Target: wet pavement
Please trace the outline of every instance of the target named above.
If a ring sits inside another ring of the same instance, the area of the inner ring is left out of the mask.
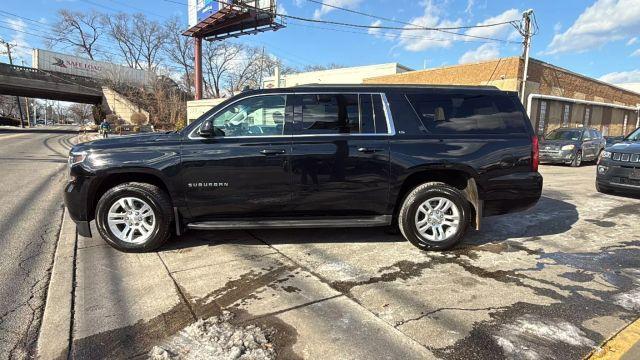
[[[279,358],[331,358],[560,359],[579,359],[640,315],[640,199],[596,193],[594,186],[595,166],[576,168],[544,165],[541,170],[545,179],[544,195],[537,206],[525,212],[485,219],[482,231],[472,231],[462,245],[449,252],[421,252],[397,235],[386,234],[383,229],[335,229],[191,232],[171,242],[156,254],[123,254],[109,248],[101,239],[78,238],[73,336],[73,353],[76,358],[104,358],[145,357],[149,350],[199,318],[219,315],[223,309],[233,311],[236,323],[275,328],[274,342]]]

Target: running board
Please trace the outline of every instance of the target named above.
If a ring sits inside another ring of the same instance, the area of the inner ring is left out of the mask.
[[[331,228],[354,227],[365,227],[386,226],[391,224],[392,220],[392,215],[384,215],[380,216],[351,218],[333,218],[325,219],[321,218],[307,219],[290,219],[246,220],[221,220],[191,223],[186,226],[190,229],[198,230],[237,229],[257,229],[280,228]]]

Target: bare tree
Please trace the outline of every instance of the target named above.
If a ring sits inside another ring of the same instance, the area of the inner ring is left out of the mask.
[[[161,51],[166,41],[165,29],[159,22],[150,20],[142,13],[133,15],[133,24],[135,28],[134,35],[140,45],[140,51],[143,68],[155,72],[160,64],[161,58]]]
[[[92,118],[92,105],[77,103],[69,105],[68,109],[72,119],[79,123],[83,123],[86,120]]]
[[[221,89],[224,87],[223,82],[225,78],[234,66],[234,62],[238,60],[242,54],[242,46],[223,41],[221,42],[207,42],[204,47],[203,55],[204,75],[205,89],[208,95],[217,98],[221,97]]]
[[[141,68],[140,61],[141,55],[140,46],[131,34],[134,32],[130,15],[125,13],[119,13],[112,16],[105,16],[104,21],[109,31],[108,33],[110,38],[114,41],[121,53],[123,58],[128,66],[132,68]]]
[[[168,66],[173,70],[172,65],[176,65],[183,73],[182,77],[183,87],[190,95],[192,91],[193,80],[192,76],[194,67],[194,46],[193,37],[182,36],[182,25],[177,18],[172,18],[165,23],[166,41],[164,48],[164,52],[169,63]]]
[[[330,63],[326,65],[315,64],[317,65],[307,65],[303,67],[302,71],[306,72],[319,71],[335,69],[344,68],[345,66],[340,64],[334,63]]]
[[[54,37],[45,41],[48,47],[53,47],[57,45],[73,46],[78,53],[87,55],[90,59],[95,59],[97,54],[96,43],[103,33],[103,28],[102,15],[94,10],[87,12],[78,12],[65,9],[58,10],[58,17],[53,26]]]

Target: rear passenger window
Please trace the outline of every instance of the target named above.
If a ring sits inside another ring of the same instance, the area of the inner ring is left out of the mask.
[[[355,134],[366,134],[387,133],[387,126],[381,96],[377,94],[313,94],[311,95],[299,95],[299,106],[295,106],[294,113],[294,120],[296,124],[296,134],[312,135]]]
[[[441,134],[476,133],[494,134],[517,133],[526,133],[525,118],[521,110],[510,96],[475,94],[452,94],[448,95],[436,94],[409,94],[407,97],[425,126],[429,132]]]

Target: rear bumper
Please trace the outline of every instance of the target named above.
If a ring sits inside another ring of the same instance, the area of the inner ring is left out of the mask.
[[[563,151],[550,151],[546,152],[544,151],[540,151],[540,163],[554,163],[556,164],[561,163],[563,164],[572,162],[576,154],[572,151],[565,152]]]
[[[530,172],[528,173],[516,173],[512,174],[492,180],[492,190],[486,193],[483,199],[484,205],[483,212],[483,216],[491,216],[527,210],[535,205],[542,195],[543,179],[541,175],[537,172]]]

